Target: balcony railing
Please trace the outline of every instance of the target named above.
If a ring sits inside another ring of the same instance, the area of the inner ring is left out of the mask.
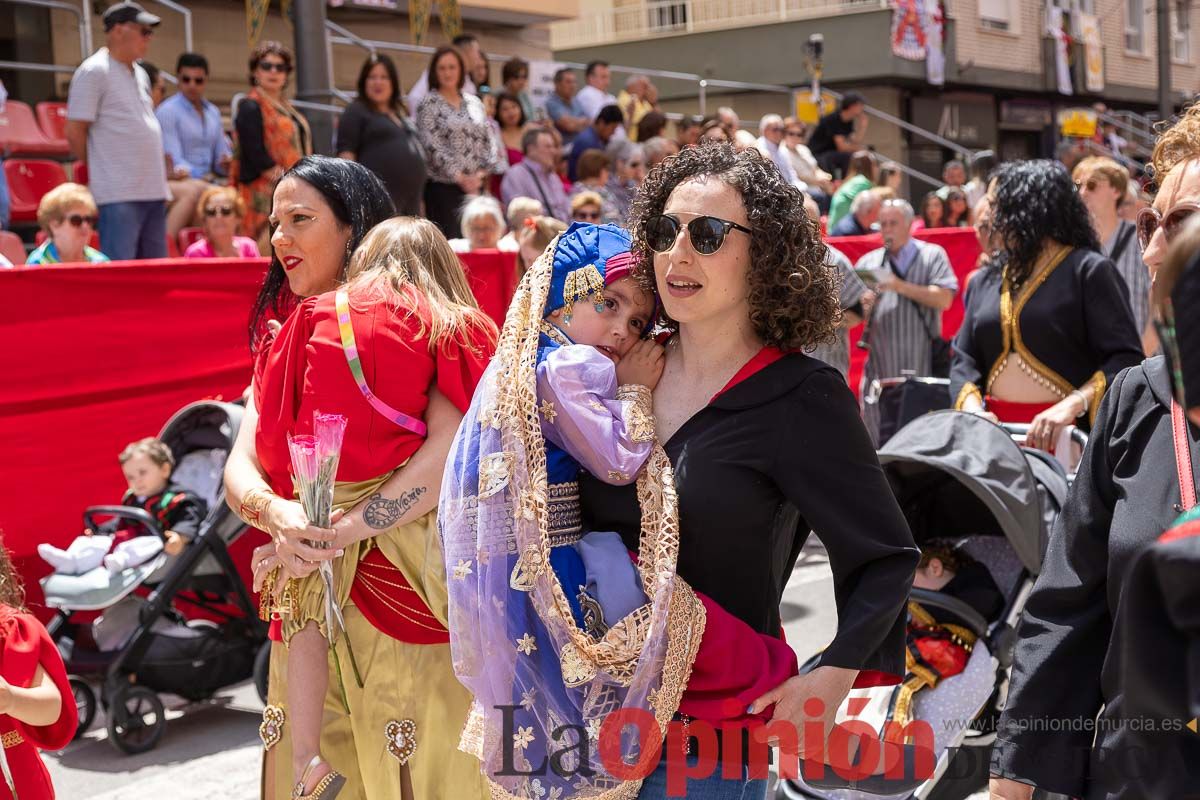
[[[551,28],[551,45],[555,50],[648,38],[660,35],[718,30],[776,22],[827,17],[889,8],[889,0],[642,0],[633,3],[614,0],[618,6],[604,12],[588,14],[574,20],[552,23]]]

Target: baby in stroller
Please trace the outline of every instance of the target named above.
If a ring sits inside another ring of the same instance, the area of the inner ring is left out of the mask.
[[[921,545],[921,557],[913,582],[913,587],[935,591],[957,598],[968,604],[986,620],[993,621],[1003,608],[1004,598],[987,568],[958,547],[953,540],[945,539],[931,539]]]
[[[173,453],[160,439],[149,437],[129,444],[117,457],[129,487],[120,504],[143,509],[158,522],[163,532],[163,539],[141,525],[125,525],[115,520],[101,527],[99,531],[88,530],[71,542],[65,550],[43,543],[38,545],[38,554],[59,573],[81,575],[103,565],[113,573],[144,563],[165,550],[169,556],[178,554],[197,533],[206,513],[205,502],[170,482],[175,463]]]
[[[912,720],[913,697],[918,691],[936,688],[941,681],[964,672],[977,638],[969,619],[950,608],[928,601],[918,595],[910,599],[908,610],[906,666],[905,679],[892,695],[889,721],[898,724],[884,727],[885,739],[894,738],[899,745],[902,728]],[[920,544],[922,554],[913,582],[914,589],[924,589],[960,601],[980,615],[985,622],[995,620],[1003,609],[1005,600],[987,568],[960,549],[950,539],[932,539]]]

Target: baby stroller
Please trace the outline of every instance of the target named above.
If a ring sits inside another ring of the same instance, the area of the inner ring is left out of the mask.
[[[128,755],[152,750],[165,732],[164,706],[157,692],[172,693],[191,701],[204,701],[221,689],[254,676],[260,696],[265,696],[268,646],[267,631],[227,549],[247,528],[225,504],[222,478],[225,461],[237,435],[244,411],[240,406],[205,400],[184,407],[168,420],[159,436],[176,457],[173,481],[206,501],[208,512],[196,538],[176,557],[160,553],[150,561],[111,575],[104,565],[82,575],[51,574],[40,581],[48,606],[58,611],[47,627],[63,655],[79,711],[78,737],[86,731],[96,715],[97,699],[92,683],[100,684],[99,698],[106,710],[109,742]],[[90,529],[115,519],[124,527],[140,526],[154,535],[163,536],[156,520],[143,509],[121,506],[93,506],[83,512],[84,525]],[[204,613],[205,619],[186,619],[175,606],[184,603]],[[95,621],[77,622],[77,612],[104,612]]]
[[[1040,568],[1053,525],[1066,500],[1071,478],[1056,458],[1044,452],[1019,446],[1029,426],[1001,426],[979,416],[956,411],[940,411],[921,416],[897,432],[880,451],[878,456],[918,544],[956,532],[957,547],[985,566],[1005,598],[1003,612],[995,619],[986,619],[967,604],[943,593],[913,588],[910,598],[929,610],[950,612],[962,619],[978,638],[963,673],[944,679],[936,689],[916,693],[913,718],[931,722],[936,763],[933,775],[925,781],[869,779],[853,784],[826,770],[826,780],[809,782],[787,780],[780,783],[777,798],[819,798],[830,800],[877,797],[947,800],[963,798],[986,787],[991,747],[999,714],[1005,703],[1016,640],[1016,626]],[[1074,430],[1071,439],[1081,446],[1087,443],[1085,434]],[[851,698],[873,692],[891,692],[888,688],[851,692]],[[817,666],[815,656],[801,671]]]

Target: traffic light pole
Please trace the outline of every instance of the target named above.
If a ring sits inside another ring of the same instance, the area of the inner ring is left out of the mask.
[[[294,0],[292,6],[294,17],[294,38],[296,58],[296,98],[301,101],[326,105],[332,103],[332,88],[330,81],[329,51],[326,45],[326,0]],[[308,120],[312,131],[314,152],[332,155],[334,119],[329,112],[302,108]]]
[[[1162,120],[1170,120],[1174,113],[1174,106],[1171,89],[1171,70],[1170,65],[1172,42],[1169,20],[1169,0],[1157,0],[1158,79],[1158,99],[1159,115]]]

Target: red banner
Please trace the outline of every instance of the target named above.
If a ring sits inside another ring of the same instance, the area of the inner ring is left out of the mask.
[[[981,250],[972,228],[942,228],[916,231],[914,238],[942,246],[946,251],[959,283],[959,288],[952,305],[943,315],[943,336],[949,339],[956,333],[963,319],[962,293],[966,283],[966,276],[975,269]],[[829,238],[827,243],[841,251],[854,263],[868,252],[883,246],[879,233],[866,236]],[[861,325],[850,331],[851,359],[849,382],[851,389],[858,395],[867,353],[853,345],[861,339]]]
[[[0,335],[6,343],[0,356],[4,387],[0,395],[0,533],[24,577],[32,605],[41,600],[35,580],[50,571],[35,553],[38,542],[65,545],[81,531],[84,507],[118,502],[126,486],[116,456],[129,441],[156,434],[173,413],[190,402],[208,398],[239,399],[251,379],[247,329],[250,309],[268,263],[264,260],[173,260],[0,269],[0,295],[5,299]],[[485,311],[501,323],[515,283],[514,253],[483,252],[461,255],[471,284]]]

